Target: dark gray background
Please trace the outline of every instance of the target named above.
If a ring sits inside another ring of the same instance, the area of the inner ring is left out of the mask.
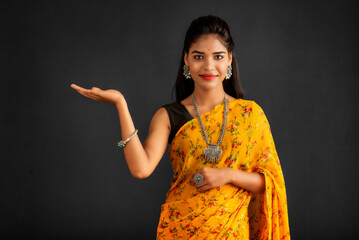
[[[358,212],[358,154],[354,151],[358,143],[357,109],[358,49],[358,34],[354,1],[174,1],[1,1],[1,71],[0,102],[1,112],[0,239],[154,239],[161,207],[170,184],[172,170],[166,153],[154,173],[148,179],[138,180],[130,175],[122,150],[116,146],[121,137],[118,113],[114,106],[83,97],[70,87],[71,82],[87,88],[94,86],[104,89],[115,88],[124,94],[141,140],[145,140],[152,115],[164,104],[172,102],[171,93],[178,67],[185,32],[191,21],[199,16],[211,14],[218,15],[228,22],[232,30],[245,98],[256,101],[264,110],[271,125],[273,135],[282,166],[286,183],[291,234],[293,239],[352,239],[359,236],[356,229]]]

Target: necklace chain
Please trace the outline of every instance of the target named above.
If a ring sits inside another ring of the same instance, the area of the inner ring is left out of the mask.
[[[206,159],[212,162],[212,163],[218,160],[222,152],[222,149],[218,149],[219,146],[222,142],[224,135],[226,127],[228,111],[228,100],[226,96],[226,94],[224,98],[224,105],[223,122],[221,131],[219,139],[217,144],[213,143],[209,143],[206,131],[205,130],[204,125],[200,116],[200,112],[199,111],[198,106],[194,97],[192,93],[192,102],[194,106],[196,113],[198,119],[201,127],[202,133],[203,138],[204,138],[208,145],[208,148],[205,148],[204,151],[205,159]]]

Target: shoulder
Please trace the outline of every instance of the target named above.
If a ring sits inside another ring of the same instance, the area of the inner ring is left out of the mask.
[[[247,117],[253,118],[257,118],[263,116],[264,114],[264,112],[262,108],[256,101],[252,100],[241,99],[237,99],[235,102],[235,106],[237,112],[238,111],[242,114],[247,115]]]
[[[242,106],[247,108],[251,108],[256,110],[261,109],[260,105],[254,100],[242,99],[237,99],[237,105]]]
[[[167,109],[165,110],[173,108],[178,106],[178,102],[173,102],[171,103],[170,103],[163,105],[162,106],[160,109]]]
[[[254,100],[250,100],[239,98],[240,99],[235,99],[235,101],[233,101],[235,106],[243,109],[248,109],[246,110],[251,111],[258,108],[259,106]]]
[[[170,129],[171,127],[169,116],[166,109],[165,105],[164,105],[156,111],[152,119],[152,123],[155,125],[161,124],[159,125],[164,125]]]
[[[167,116],[168,118],[168,109],[172,108],[173,106],[173,104],[167,104],[162,106],[156,111],[156,114],[155,112],[154,116],[159,117],[165,117]]]

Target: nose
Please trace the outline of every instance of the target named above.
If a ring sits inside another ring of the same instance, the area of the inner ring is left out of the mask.
[[[210,58],[207,58],[205,61],[204,69],[208,71],[214,70],[215,69],[214,65],[215,67],[215,63],[214,59]]]

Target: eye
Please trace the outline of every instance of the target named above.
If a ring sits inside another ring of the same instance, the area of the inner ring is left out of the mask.
[[[196,55],[193,57],[197,60],[199,60],[203,58],[201,55]]]
[[[221,55],[216,55],[215,58],[216,59],[218,60],[223,59],[223,56]]]

